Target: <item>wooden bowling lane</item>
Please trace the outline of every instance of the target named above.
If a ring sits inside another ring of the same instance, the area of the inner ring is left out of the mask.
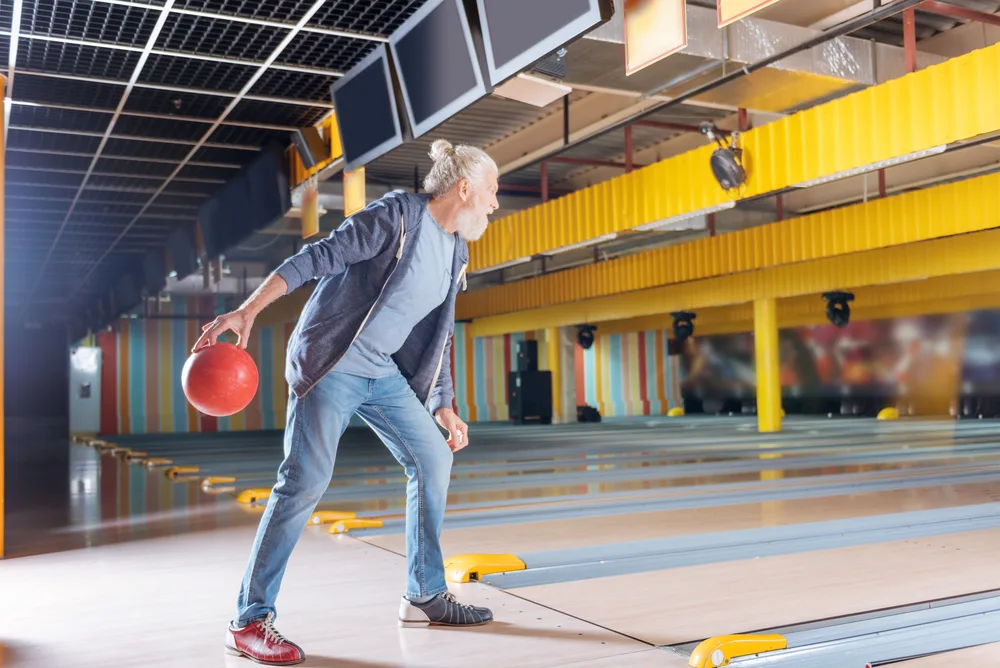
[[[68,668],[131,668],[135,666],[219,666],[243,668],[254,664],[223,655],[224,630],[233,612],[254,529],[245,527],[0,562],[0,592],[18,605],[0,606],[3,652],[10,666],[58,666]],[[401,557],[345,536],[335,537],[309,529],[301,538],[287,570],[278,602],[278,629],[302,646],[310,657],[303,667],[384,668],[394,667],[435,668],[502,665],[511,668],[543,668],[551,666],[606,666],[683,668],[685,662],[635,640],[478,584],[454,586],[460,600],[492,607],[497,622],[477,629],[399,629],[396,617],[405,579],[405,562]]]
[[[684,535],[691,535],[852,518],[870,517],[885,514],[945,508],[992,502],[996,500],[997,483],[972,484],[908,489],[873,493],[778,501],[618,515],[610,515],[541,522],[531,522],[532,505],[523,506],[524,523],[446,530],[441,534],[445,556],[469,553],[499,553],[522,554]],[[402,554],[405,549],[405,537],[399,534],[364,536],[368,542]]]
[[[674,645],[716,636],[784,626],[1000,588],[1000,570],[995,568],[995,556],[1000,547],[1000,530],[990,530],[748,560],[744,560],[516,589],[514,593],[532,602],[549,607],[655,645]]]

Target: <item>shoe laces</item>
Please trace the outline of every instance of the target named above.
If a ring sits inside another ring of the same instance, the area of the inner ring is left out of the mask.
[[[275,643],[276,644],[281,644],[285,642],[285,639],[282,635],[274,626],[274,613],[269,613],[266,618],[258,622],[259,627],[264,634],[266,641]]]
[[[467,604],[462,603],[457,600],[454,594],[450,592],[446,592],[441,595],[442,598],[452,604],[464,609],[472,611],[474,610],[474,606]]]

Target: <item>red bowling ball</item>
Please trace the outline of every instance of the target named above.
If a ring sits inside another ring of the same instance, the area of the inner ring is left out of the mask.
[[[202,414],[217,417],[230,416],[243,410],[250,403],[257,391],[259,379],[258,370],[251,356],[244,350],[230,343],[219,342],[198,350],[188,358],[183,368],[181,381],[184,393],[190,403]]]

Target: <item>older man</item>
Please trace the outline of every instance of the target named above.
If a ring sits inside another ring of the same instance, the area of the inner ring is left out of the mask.
[[[292,334],[287,355],[286,378],[290,387],[283,460],[258,529],[238,598],[238,613],[227,629],[226,651],[269,665],[292,665],[306,660],[302,648],[284,638],[274,627],[275,601],[289,556],[332,477],[339,439],[356,413],[374,430],[404,468],[407,476],[406,515],[407,588],[399,609],[401,626],[470,626],[492,622],[491,611],[459,603],[446,587],[440,540],[453,454],[468,444],[468,427],[451,409],[453,397],[449,350],[454,329],[454,299],[465,278],[469,242],[480,238],[488,224],[488,216],[497,209],[498,172],[494,161],[480,149],[436,141],[431,148],[434,164],[425,181],[426,196],[395,191],[358,212],[324,240],[308,245],[281,265],[240,308],[207,324],[195,348],[214,344],[221,333],[232,329],[244,348],[255,318],[267,305],[312,279],[320,279]],[[446,440],[437,424],[449,433]]]

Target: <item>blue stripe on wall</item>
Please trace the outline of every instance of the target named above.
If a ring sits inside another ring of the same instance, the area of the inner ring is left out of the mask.
[[[585,398],[587,405],[599,408],[597,403],[596,380],[596,359],[594,347],[583,351],[585,383]]]
[[[147,471],[142,466],[129,466],[127,474],[129,478],[129,506],[131,514],[139,517],[145,513],[146,495],[146,487],[148,476]]]
[[[182,370],[189,354],[186,342],[186,334],[187,322],[181,319],[172,321],[172,378],[176,380],[172,384],[174,412],[173,419],[175,432],[182,433],[189,431],[187,403],[181,383]],[[181,300],[174,300],[171,305],[173,314],[177,315],[186,314],[186,304]]]
[[[137,434],[146,433],[145,379],[143,371],[146,367],[145,350],[145,321],[129,320],[129,385],[130,421],[130,431]]]

